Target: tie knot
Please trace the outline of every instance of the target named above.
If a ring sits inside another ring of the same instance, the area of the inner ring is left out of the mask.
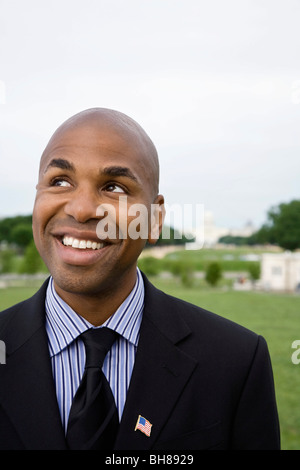
[[[110,329],[105,327],[100,328],[93,328],[88,330],[81,335],[81,337],[85,345],[86,355],[86,363],[85,367],[95,367],[102,368],[103,363],[106,355],[112,346],[116,338],[117,333]]]

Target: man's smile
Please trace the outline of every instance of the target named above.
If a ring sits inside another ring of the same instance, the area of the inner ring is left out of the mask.
[[[85,237],[64,235],[62,236],[54,236],[55,243],[55,247],[59,260],[65,264],[77,266],[88,266],[97,263],[105,254],[111,244],[106,242],[98,242],[90,238],[93,237]]]
[[[87,249],[98,250],[104,247],[106,245],[103,243],[98,243],[94,241],[88,240],[84,240],[66,236],[64,236],[62,240],[62,244],[65,246],[71,246],[72,248],[81,249]]]

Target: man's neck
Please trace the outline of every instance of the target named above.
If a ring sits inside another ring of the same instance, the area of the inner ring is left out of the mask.
[[[130,279],[127,279],[127,283],[119,283],[116,288],[112,288],[108,290],[102,291],[92,295],[90,294],[79,294],[62,290],[54,281],[54,286],[57,293],[76,313],[86,319],[90,323],[95,326],[100,326],[110,317],[115,313],[118,308],[128,296],[134,287],[136,280],[136,272],[135,276]]]

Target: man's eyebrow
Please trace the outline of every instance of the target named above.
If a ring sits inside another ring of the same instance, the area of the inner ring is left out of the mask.
[[[125,167],[117,166],[110,166],[112,167],[107,167],[103,169],[102,173],[106,175],[114,177],[123,176],[127,177],[138,183],[139,183],[138,179],[137,178],[132,172],[129,168]]]
[[[132,172],[129,168],[125,167],[117,166],[111,166],[103,169],[102,172],[105,175],[113,177],[117,177],[124,176],[131,179],[136,182],[139,183],[137,178]],[[75,168],[73,164],[66,159],[58,158],[53,158],[49,163],[46,168],[44,172],[45,173],[52,167],[70,171],[75,172]]]
[[[72,163],[71,163],[67,160],[60,158],[53,158],[47,166],[44,172],[45,173],[47,172],[49,168],[53,167],[55,168],[59,168],[65,170],[69,170],[75,172],[75,169]]]

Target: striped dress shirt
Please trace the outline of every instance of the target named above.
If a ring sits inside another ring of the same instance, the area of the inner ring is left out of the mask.
[[[51,277],[47,289],[45,306],[46,310],[46,329],[48,336],[48,343],[59,409],[63,426],[66,432],[71,404],[83,374],[85,362],[85,348],[82,340],[78,338],[81,333],[94,326],[71,309],[56,293],[52,277]],[[123,411],[133,368],[138,341],[144,303],[144,286],[141,274],[137,269],[137,278],[135,286],[129,295],[117,310],[103,325],[117,332],[119,336],[106,357],[102,369],[111,387],[114,396],[120,420]]]

